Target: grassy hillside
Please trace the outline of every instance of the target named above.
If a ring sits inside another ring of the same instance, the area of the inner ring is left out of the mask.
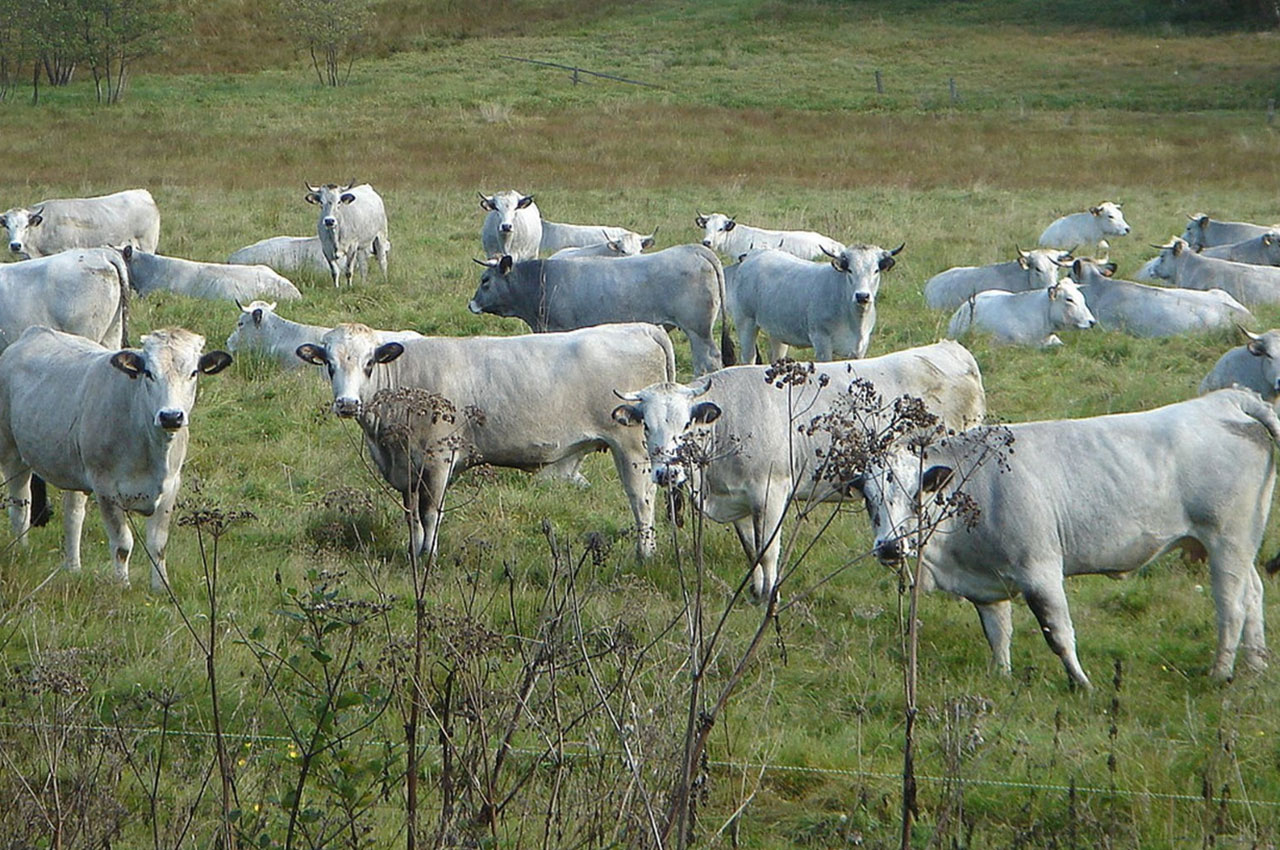
[[[1126,276],[1196,210],[1247,220],[1276,221],[1277,139],[1262,110],[1277,88],[1272,34],[1191,32],[1158,21],[1041,17],[1022,4],[735,3],[526,4],[385,6],[383,58],[358,61],[350,87],[325,91],[250,14],[224,15],[207,48],[137,78],[119,108],[97,107],[85,82],[51,93],[41,105],[0,104],[0,206],[146,185],[163,210],[162,252],[212,260],[267,235],[310,233],[316,212],[302,201],[303,182],[367,179],[385,195],[394,247],[390,272],[336,292],[324,279],[299,278],[305,300],[280,311],[322,325],[349,319],[446,335],[521,333],[518,322],[468,313],[479,251],[477,189],[534,191],[547,218],[658,227],[662,247],[696,239],[696,210],[906,248],[884,286],[872,355],[938,339],[948,320],[923,308],[922,284],[943,267],[1007,259],[1055,217],[1107,198],[1122,200],[1135,233],[1111,249]],[[359,431],[327,413],[328,389],[314,374],[285,374],[245,357],[202,385],[180,510],[251,511],[217,540],[218,607],[210,613],[202,564],[213,564],[209,525],[174,524],[169,560],[177,602],[147,594],[140,550],[129,590],[110,583],[99,520],[86,522],[84,575],[58,573],[60,531],[47,527],[0,557],[0,785],[11,802],[0,827],[19,846],[49,846],[52,812],[86,833],[119,827],[114,846],[176,846],[189,810],[186,843],[213,847],[221,806],[203,642],[216,637],[220,724],[231,733],[241,845],[284,846],[298,777],[308,771],[294,846],[396,846],[403,841],[403,722],[396,702],[375,710],[405,677],[414,595],[397,504],[361,458]],[[714,624],[741,578],[744,559],[729,527],[707,525],[705,571],[693,570],[694,525],[660,527],[660,556],[640,567],[631,559],[627,509],[608,458],[591,457],[586,491],[500,469],[466,474],[450,492],[439,567],[429,577],[422,820],[425,845],[601,846],[646,844],[646,805],[660,812],[688,707],[684,593],[702,576]],[[1216,686],[1205,678],[1216,636],[1206,568],[1171,554],[1124,583],[1084,577],[1067,584],[1083,659],[1097,690],[1073,693],[1024,605],[1015,603],[1014,677],[993,677],[973,609],[938,595],[923,600],[919,847],[1270,845],[1276,841],[1280,784],[1275,671]],[[895,846],[902,723],[897,579],[870,557],[862,511],[846,506],[810,548],[826,514],[790,524],[788,604],[713,731],[696,836],[709,846]],[[1071,334],[1059,351],[1006,350],[974,340],[993,419],[1013,421],[1140,409],[1186,398],[1233,338],[1227,334],[1148,342],[1100,331]],[[169,296],[135,301],[134,331],[180,323],[221,345],[238,310]],[[497,788],[513,800],[488,827],[479,815],[498,744],[517,706],[528,706]],[[723,683],[759,622],[756,610],[741,603],[728,613],[726,645],[709,666],[712,684]],[[501,60],[503,54],[563,62],[663,86],[634,87]],[[353,664],[326,716],[323,687],[352,635]],[[523,662],[549,651],[523,702]],[[315,620],[336,625],[319,648],[305,630]],[[1258,309],[1259,328],[1280,324],[1280,309]],[[676,334],[681,376],[689,376],[688,345]],[[145,731],[164,724],[185,734],[163,738]],[[1280,549],[1274,521],[1262,554]],[[232,74],[250,54],[260,71]]]

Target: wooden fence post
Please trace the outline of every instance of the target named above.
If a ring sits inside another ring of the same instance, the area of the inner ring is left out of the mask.
[[[877,94],[883,94],[884,90],[881,71],[878,68],[874,73],[876,90]]]

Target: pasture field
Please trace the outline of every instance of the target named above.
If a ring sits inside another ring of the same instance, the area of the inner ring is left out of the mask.
[[[264,236],[314,232],[303,182],[367,180],[385,197],[393,246],[390,273],[335,291],[324,278],[296,278],[305,300],[278,308],[285,317],[320,325],[347,320],[445,335],[521,333],[519,323],[466,311],[478,278],[480,191],[531,191],[547,219],[659,228],[659,247],[697,240],[696,210],[905,249],[883,284],[872,356],[938,339],[950,317],[925,310],[921,287],[937,270],[1010,258],[1056,217],[1106,199],[1122,201],[1134,235],[1113,241],[1111,256],[1127,277],[1194,212],[1265,222],[1279,219],[1280,146],[1263,108],[1277,94],[1275,33],[1191,34],[1155,21],[1107,29],[1036,16],[1017,4],[847,2],[614,3],[592,12],[569,3],[531,3],[528,22],[509,26],[480,17],[525,8],[513,0],[463,9],[387,4],[381,58],[357,62],[349,87],[325,91],[299,62],[228,74],[245,52],[243,24],[229,23],[210,48],[157,59],[116,108],[96,106],[89,83],[42,92],[43,104],[0,103],[0,207],[144,185],[162,208],[161,253],[214,261]],[[130,589],[111,583],[99,518],[86,522],[84,574],[61,574],[57,523],[0,553],[0,796],[0,847],[114,846],[215,847],[223,800],[211,731],[227,732],[238,846],[392,847],[404,842],[404,725],[399,701],[414,623],[413,589],[399,505],[362,458],[359,429],[328,414],[329,388],[311,369],[286,375],[249,356],[202,383],[169,558],[174,600],[149,594],[139,545]],[[627,533],[629,513],[608,457],[589,458],[589,490],[487,468],[464,475],[450,490],[438,566],[427,578],[420,846],[645,846],[647,811],[661,812],[689,707],[685,595],[701,581],[711,629],[743,576],[742,552],[727,525],[704,528],[705,569],[695,570],[696,522],[659,524],[659,556],[638,566]],[[1217,637],[1206,569],[1174,553],[1120,583],[1086,576],[1067,583],[1082,661],[1096,689],[1075,693],[1022,603],[1014,603],[1013,677],[993,676],[973,608],[939,594],[922,599],[917,847],[1268,847],[1280,842],[1280,672],[1241,673],[1226,687],[1205,677]],[[792,545],[784,610],[713,729],[694,833],[699,846],[896,847],[903,728],[898,578],[870,557],[867,520],[854,503],[785,527]],[[972,340],[996,422],[1147,409],[1191,396],[1233,334],[1149,341],[1090,330],[1049,351],[1000,349]],[[237,319],[236,307],[158,295],[133,301],[130,332],[181,324],[220,347]],[[712,687],[726,680],[759,624],[758,610],[739,601],[707,674]],[[573,87],[562,71],[498,60],[502,54],[562,62],[664,86],[654,90],[593,79]],[[1273,518],[1260,558],[1280,550],[1280,526]],[[1280,325],[1280,308],[1259,308],[1257,330]],[[251,512],[220,531],[207,512]],[[514,751],[501,771],[495,755],[509,728]],[[676,334],[681,376],[689,377],[688,345]],[[615,714],[592,707],[603,689]],[[264,37],[265,57],[289,53]],[[1280,623],[1273,581],[1267,611]],[[216,607],[206,576],[217,566]]]

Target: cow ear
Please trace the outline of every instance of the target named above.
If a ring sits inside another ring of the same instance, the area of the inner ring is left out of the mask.
[[[0,216],[0,228],[8,229],[7,217],[3,216]]]
[[[866,478],[865,474],[858,474],[846,482],[845,494],[847,495],[855,491],[861,494],[865,495]]]
[[[1172,247],[1172,254],[1175,258],[1181,254],[1186,243],[1180,240],[1175,242]]]
[[[1089,209],[1090,213],[1095,216],[1099,216],[1101,213],[1101,207],[1095,206]]]
[[[328,361],[326,352],[324,347],[311,343],[304,343],[295,349],[295,354],[302,360],[313,365],[327,365]]]
[[[521,197],[516,205],[516,209],[524,209],[531,205],[534,200],[534,195]]]
[[[1057,284],[1056,284],[1050,286],[1046,289],[1050,302],[1058,299],[1060,292],[1060,286]]]
[[[127,261],[132,259],[134,251],[134,246],[131,244],[126,244],[121,250],[122,256]]]
[[[505,275],[513,268],[514,262],[513,258],[509,255],[503,255],[497,265],[497,269],[500,274]]]
[[[374,362],[384,364],[392,362],[401,356],[404,352],[404,346],[398,342],[389,342],[380,346],[374,351],[373,358]]]
[[[479,204],[482,210],[489,211],[495,211],[495,206],[492,200],[482,194],[479,194],[480,200]]]
[[[885,255],[879,260],[878,267],[881,272],[889,271],[896,263],[895,258],[891,255]]]
[[[307,203],[314,204],[320,204],[320,198],[318,192],[308,192],[304,197],[304,199]]]
[[[137,379],[145,370],[145,363],[141,355],[134,351],[128,350],[122,350],[113,355],[110,360],[111,365],[124,373],[131,379]]]
[[[1273,243],[1273,239],[1272,234],[1268,233],[1263,235],[1262,240],[1263,245],[1270,247]],[[4,226],[1,223],[0,226]]]
[[[708,220],[706,216],[698,215],[695,219],[695,223],[697,227],[701,228],[705,228]]]
[[[356,200],[355,194],[348,192],[340,195],[340,202],[343,204],[350,204]]]
[[[930,493],[935,492],[946,486],[953,476],[953,469],[946,466],[933,466],[924,472],[921,479],[921,492]]]
[[[721,408],[714,403],[709,402],[701,402],[693,406],[691,412],[692,421],[704,424],[709,424],[718,419],[722,412]]]
[[[637,406],[630,404],[625,404],[615,407],[611,414],[612,419],[617,423],[624,426],[633,426],[643,422],[643,414]]]
[[[201,374],[208,375],[213,375],[222,371],[232,363],[232,356],[227,352],[220,350],[215,350],[202,355],[198,363],[198,368]]]
[[[262,321],[263,313],[262,308],[256,308],[252,310],[252,315],[253,321],[255,325],[260,325]]]
[[[1071,272],[1077,279],[1080,277],[1082,270],[1082,262],[1078,259],[1073,261],[1071,268]]]
[[[1021,268],[1026,269],[1029,267],[1029,263],[1027,257],[1025,253],[1020,253],[1017,262]]]
[[[643,237],[641,241],[641,245],[642,249],[652,248],[656,243],[656,231],[655,234]]]
[[[39,213],[35,213],[30,216],[28,220],[28,226],[36,226],[40,224],[43,220],[43,216]]]
[[[1108,262],[1103,265],[1102,270],[1103,275],[1107,277],[1112,277],[1115,273],[1118,267],[1115,262]]]
[[[733,219],[729,219],[725,224],[723,230],[726,232],[732,231],[736,226],[736,221]]]

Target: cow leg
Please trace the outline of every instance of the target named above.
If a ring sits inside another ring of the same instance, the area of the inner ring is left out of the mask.
[[[657,487],[653,481],[648,464],[637,459],[644,456],[643,449],[629,455],[618,446],[614,446],[611,453],[635,522],[637,554],[640,559],[647,559],[653,556],[656,550],[656,532],[654,524],[655,507]]]
[[[416,515],[410,510],[409,493],[405,493],[405,507],[409,514],[411,529],[411,546],[424,566],[431,566],[435,561],[438,551],[438,539],[445,492],[451,474],[452,463],[442,468],[424,468],[419,474],[417,485],[418,510]]]
[[[585,453],[575,453],[543,467],[535,474],[535,479],[548,480],[552,479],[569,481],[579,487],[586,488],[590,486],[590,482],[579,471],[585,457]]]
[[[108,542],[116,578],[125,585],[129,584],[128,564],[133,546],[133,538],[124,509],[113,501],[99,496],[98,501],[99,509],[108,537]]]
[[[1011,673],[1010,647],[1012,630],[1011,615],[1011,604],[1008,599],[992,603],[973,603],[978,614],[991,651],[993,665],[1000,673],[1007,675]]]
[[[787,356],[789,348],[788,344],[776,339],[770,334],[770,363],[775,362]]]
[[[30,546],[27,536],[30,526],[31,470],[22,466],[16,458],[12,461],[8,458],[3,465],[3,471],[8,485],[9,499],[8,511],[12,529],[16,539],[23,548]]]
[[[778,581],[778,564],[781,547],[781,530],[782,512],[780,508],[767,503],[762,509],[755,511],[751,517],[734,521],[734,527],[746,555],[753,565],[750,588],[753,599],[759,603],[766,603]]]
[[[79,491],[65,490],[62,495],[64,540],[64,569],[78,573],[81,569],[81,546],[82,530],[87,504],[87,494]]]
[[[388,256],[390,244],[384,235],[380,235],[374,238],[373,247],[374,254],[379,263],[384,280],[387,276],[388,268]]]
[[[334,286],[338,288],[341,272],[341,268],[339,265],[337,258],[327,261]]]
[[[1249,575],[1255,573],[1250,557],[1239,557],[1235,553],[1210,551],[1209,562],[1212,590],[1218,622],[1218,645],[1216,657],[1210,672],[1211,677],[1220,681],[1229,681],[1233,674],[1235,660],[1247,620],[1252,585]]]
[[[721,353],[712,340],[710,328],[707,328],[706,334],[686,331],[689,341],[695,374],[700,375],[722,368],[723,363]]]
[[[1076,641],[1064,587],[1061,580],[1061,564],[1054,564],[1047,569],[1059,576],[1057,581],[1050,580],[1038,585],[1022,589],[1026,600],[1041,628],[1042,633],[1050,647],[1060,658],[1071,680],[1085,689],[1091,689],[1091,683],[1079,663],[1076,652]],[[1028,572],[1034,574],[1037,568],[1033,566],[1028,568]]]
[[[815,335],[811,337],[811,342],[814,352],[814,360],[822,362],[832,361],[834,355],[834,344],[832,340],[829,336],[821,335]]]
[[[756,341],[758,333],[758,326],[753,318],[742,317],[741,321],[736,321],[739,352],[739,356],[742,363],[749,365],[756,363]]]
[[[1243,630],[1243,641],[1246,663],[1250,669],[1257,671],[1265,670],[1268,665],[1268,652],[1266,646],[1263,601],[1263,584],[1255,568],[1250,571],[1245,601],[1245,620]]]
[[[155,593],[164,593],[169,586],[165,558],[165,554],[169,533],[169,528],[181,480],[175,482],[163,492],[154,512],[148,519],[146,525],[146,548],[152,567],[150,581],[151,590]]]

